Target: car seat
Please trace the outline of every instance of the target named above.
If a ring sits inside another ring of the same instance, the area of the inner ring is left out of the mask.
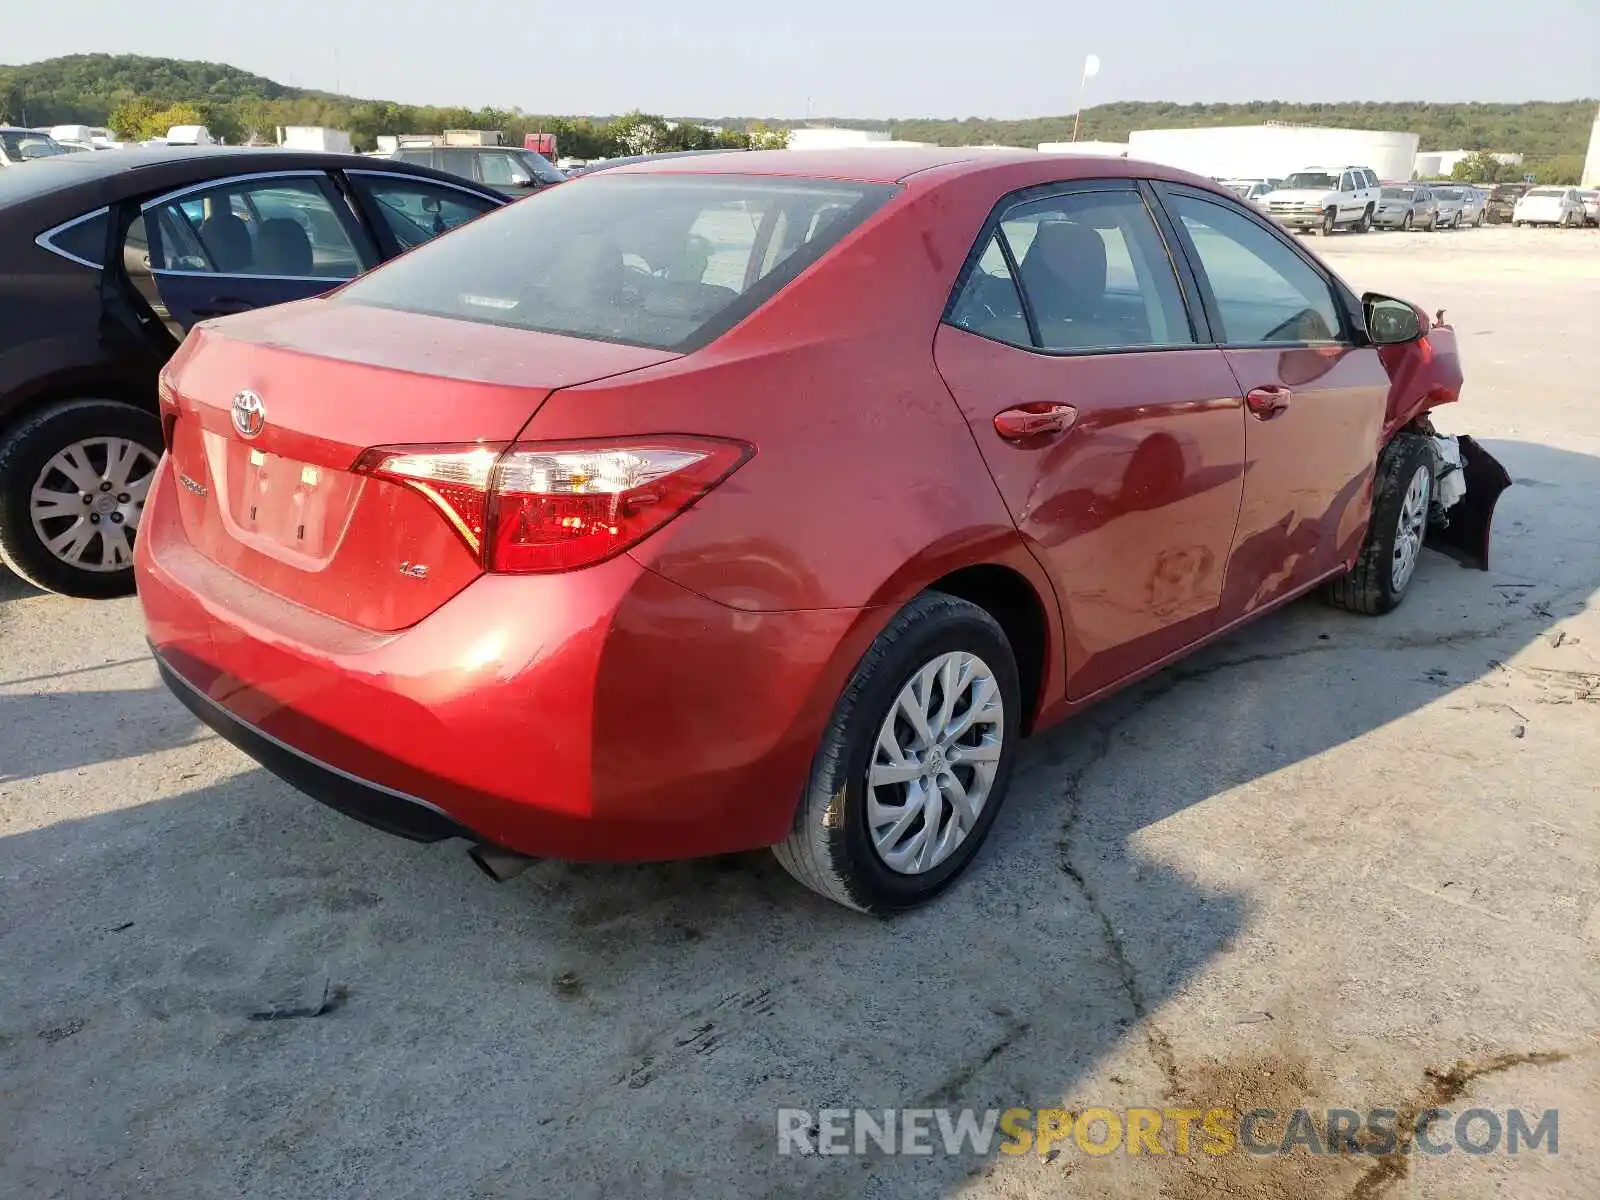
[[[283,276],[308,277],[314,275],[314,256],[310,238],[298,222],[290,218],[274,218],[262,221],[256,246],[255,269],[258,274]]]
[[[197,235],[211,262],[213,269],[219,273],[244,273],[249,270],[254,256],[253,246],[248,226],[240,217],[230,211],[224,210],[206,218],[198,227]]]

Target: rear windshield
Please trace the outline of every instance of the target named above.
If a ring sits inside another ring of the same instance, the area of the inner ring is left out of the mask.
[[[605,173],[517,202],[423,246],[343,289],[337,301],[683,352],[702,346],[741,320],[880,206],[896,189],[887,185],[751,176]]]
[[[1565,195],[1565,190],[1557,188],[1534,188],[1526,194],[1530,197],[1553,197],[1558,198]]]
[[[1456,200],[1464,198],[1461,189],[1450,188],[1435,188],[1434,193],[1435,197],[1450,200]]]
[[[519,151],[521,159],[537,181],[547,184],[564,183],[567,179],[566,175],[540,154],[530,150]]]
[[[1381,192],[1382,199],[1410,199],[1415,197],[1415,189],[1411,188],[1391,187],[1384,187]]]
[[[64,148],[48,135],[24,130],[0,130],[0,147],[11,162],[19,162],[65,154]]]

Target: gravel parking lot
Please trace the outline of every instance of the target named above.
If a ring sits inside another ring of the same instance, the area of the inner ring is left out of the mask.
[[[1430,552],[1405,607],[1385,619],[1348,616],[1308,599],[1031,743],[988,850],[961,884],[930,908],[887,923],[854,916],[799,888],[765,855],[645,868],[540,864],[504,887],[479,876],[456,844],[414,847],[305,800],[198,726],[156,682],[133,600],[97,605],[45,596],[0,577],[0,1195],[11,1197],[295,1197],[908,1196],[1017,1197],[1592,1197],[1600,1171],[1600,457],[1600,233],[1489,228],[1442,234],[1339,235],[1316,243],[1353,283],[1447,309],[1462,338],[1469,390],[1437,423],[1479,437],[1516,478],[1497,513],[1494,570],[1477,573]],[[780,1157],[776,1110],[835,1106],[1421,1108],[1559,1109],[1559,1153],[1374,1157],[1090,1156],[1068,1141],[1059,1155]]]

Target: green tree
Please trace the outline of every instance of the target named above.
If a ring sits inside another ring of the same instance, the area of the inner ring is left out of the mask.
[[[609,124],[607,132],[621,153],[629,155],[649,154],[660,152],[668,148],[672,132],[664,118],[635,110],[617,118]]]
[[[1498,183],[1514,177],[1520,177],[1520,167],[1513,167],[1503,163],[1487,151],[1477,151],[1456,162],[1451,173],[1451,179],[1458,182],[1477,183]]]
[[[149,119],[159,108],[155,103],[143,97],[133,97],[119,103],[110,113],[106,124],[119,138],[127,140],[141,140],[145,135],[141,132]]]
[[[751,125],[747,131],[747,147],[752,150],[787,149],[790,132],[788,128],[771,128],[763,122],[757,121]]]
[[[196,104],[178,103],[165,108],[149,112],[140,124],[134,136],[137,140],[164,137],[172,127],[180,125],[205,125],[207,120]]]

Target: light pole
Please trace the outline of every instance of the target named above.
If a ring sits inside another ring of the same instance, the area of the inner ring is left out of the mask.
[[[1080,84],[1080,96],[1078,110],[1075,116],[1072,140],[1075,143],[1078,139],[1088,80],[1099,73],[1100,67],[1100,58],[1094,54],[1089,54],[1085,59],[1082,78]]]

